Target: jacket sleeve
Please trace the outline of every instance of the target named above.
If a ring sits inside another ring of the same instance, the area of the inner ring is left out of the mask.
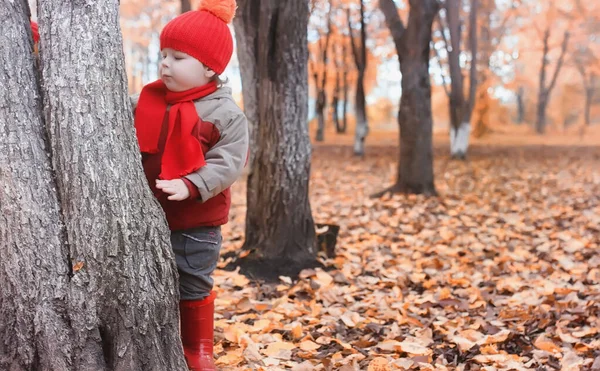
[[[198,188],[202,202],[204,202],[217,195],[232,185],[239,177],[243,171],[248,153],[249,143],[248,125],[246,117],[241,112],[229,120],[223,128],[218,141],[214,146],[209,149],[205,155],[206,165],[195,172],[185,176]]]

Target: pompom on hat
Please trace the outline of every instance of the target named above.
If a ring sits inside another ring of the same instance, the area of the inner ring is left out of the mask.
[[[193,57],[218,74],[222,73],[229,62],[233,52],[233,39],[228,25],[234,18],[236,7],[236,0],[202,0],[198,10],[190,11],[176,17],[165,26],[160,35],[160,49],[169,48],[183,52]]]

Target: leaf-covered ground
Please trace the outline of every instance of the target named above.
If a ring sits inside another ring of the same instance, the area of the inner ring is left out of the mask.
[[[353,159],[350,147],[323,146],[315,148],[312,171],[311,202],[316,222],[341,225],[336,259],[323,260],[328,270],[305,270],[297,283],[283,276],[279,284],[262,285],[234,272],[218,270],[215,278],[218,288],[216,334],[217,363],[222,370],[584,370],[600,368],[600,147],[569,147],[547,146],[513,147],[475,146],[468,162],[449,161],[445,148],[436,149],[435,163],[436,186],[440,197],[397,196],[373,200],[368,196],[391,184],[396,171],[396,149],[389,147],[369,147],[366,160]],[[239,250],[243,237],[245,183],[235,185],[231,223],[225,228],[225,251]]]

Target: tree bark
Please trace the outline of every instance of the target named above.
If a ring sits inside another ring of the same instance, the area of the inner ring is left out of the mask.
[[[406,28],[400,18],[394,0],[380,0],[380,6],[385,16],[387,24],[391,31],[398,53],[402,75],[402,94],[398,118],[400,129],[400,156],[398,166],[397,181],[391,188],[380,193],[394,192],[435,194],[433,167],[432,129],[431,90],[429,72],[429,60],[433,21],[438,11],[439,3],[435,0],[411,0],[408,24]]]
[[[555,85],[558,76],[562,67],[568,44],[569,36],[568,31],[565,31],[561,48],[561,52],[552,77],[548,86],[546,86],[546,69],[548,65],[549,51],[550,28],[549,27],[544,31],[543,44],[543,51],[539,82],[539,87],[536,122],[536,132],[539,134],[544,134],[546,127],[546,116],[547,108],[551,93]]]
[[[38,91],[37,70],[34,66],[33,48],[25,1],[14,1],[0,7],[0,27],[3,31],[0,35],[0,155],[0,258],[0,370],[70,370],[73,332],[69,324],[67,302],[70,264],[58,198],[56,193],[41,112],[41,97]]]
[[[28,157],[29,167],[11,163],[12,173],[2,173],[26,194],[17,205],[2,203],[2,207],[18,209],[1,228],[11,236],[1,240],[24,254],[19,259],[37,258],[31,266],[36,285],[29,286],[25,280],[15,287],[15,302],[30,303],[33,297],[40,300],[33,313],[33,329],[21,312],[10,313],[2,320],[26,335],[20,343],[32,341],[20,351],[8,350],[9,356],[0,362],[20,362],[10,369],[111,370],[185,370],[185,365],[178,333],[178,295],[175,265],[169,241],[169,234],[164,217],[147,186],[134,133],[128,97],[118,13],[118,1],[86,3],[76,3],[53,0],[40,0],[38,11],[40,23],[44,111],[52,170],[48,158],[41,157],[42,129],[37,95],[30,78],[22,100],[27,103],[20,116],[13,116],[11,130],[21,130],[20,141],[12,141],[8,152],[13,156],[5,161],[19,160],[16,148]],[[37,208],[45,210],[19,227],[27,239],[9,227]],[[14,81],[8,83],[13,104],[17,94]],[[32,119],[29,127],[13,122],[28,117]],[[25,49],[18,53],[26,62],[31,59]],[[29,45],[22,39],[4,45]],[[56,285],[54,296],[50,296],[47,285]],[[9,63],[4,65],[32,66],[27,71],[34,69],[32,64]],[[26,19],[17,9],[15,13],[25,25]],[[2,285],[2,297],[6,297],[6,287]],[[32,292],[41,287],[38,298]]]
[[[354,41],[353,30],[349,8],[347,11],[347,16],[349,31],[351,46],[354,59],[358,72],[355,95],[355,105],[356,119],[354,149],[354,155],[359,156],[364,156],[364,142],[369,132],[366,107],[366,99],[364,85],[365,72],[367,67],[366,48],[366,30],[364,14],[364,0],[360,0],[360,32],[359,45]]]
[[[307,72],[308,52],[307,48],[308,0],[238,0],[238,13],[234,22],[239,45],[246,45],[237,51],[242,69],[242,80],[246,114],[251,122],[255,123],[252,148],[253,154],[247,192],[246,238],[244,248],[256,252],[248,256],[247,261],[270,261],[274,270],[281,268],[290,268],[299,271],[305,266],[314,264],[316,255],[315,230],[308,195],[310,169],[311,147],[306,124],[308,95]],[[263,268],[261,273],[269,273]]]

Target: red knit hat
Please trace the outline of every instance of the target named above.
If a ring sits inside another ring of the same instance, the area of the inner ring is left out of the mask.
[[[171,48],[185,53],[195,58],[216,73],[221,74],[229,62],[233,52],[233,40],[228,25],[232,20],[235,14],[236,6],[236,0],[202,0],[198,10],[186,12],[170,21],[164,28],[160,36],[160,49]]]

